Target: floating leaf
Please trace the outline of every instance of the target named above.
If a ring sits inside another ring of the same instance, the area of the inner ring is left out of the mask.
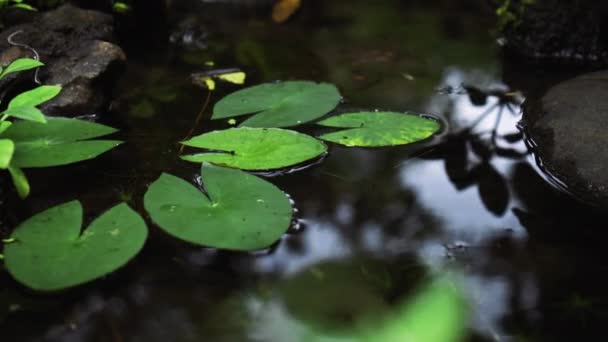
[[[276,169],[291,166],[317,157],[325,152],[327,148],[323,143],[309,136],[293,131],[275,128],[233,128],[225,130],[215,131],[194,137],[181,143],[188,146],[207,149],[215,151],[182,156],[182,159],[193,162],[209,162],[220,165],[248,170],[263,170]]]
[[[43,291],[53,291],[85,283],[105,275],[124,265],[140,251],[147,237],[147,228],[142,218],[125,204],[119,204],[99,217],[81,234],[81,228],[83,217],[81,204],[77,201],[72,201],[51,208],[35,215],[19,225],[10,237],[16,241],[5,245],[4,251],[6,265],[9,272],[16,280],[33,289]]]
[[[437,121],[425,118],[418,115],[389,112],[360,112],[358,113],[349,113],[340,115],[318,122],[319,125],[331,127],[347,128],[344,130],[325,134],[319,137],[321,139],[347,146],[370,147],[376,147],[400,145],[417,142],[428,138],[440,129],[440,125]]]
[[[44,64],[37,60],[28,58],[21,58],[12,62],[0,75],[0,79],[11,73],[32,69],[44,65]]]
[[[273,185],[262,179],[243,171],[203,164],[201,170],[206,196],[198,189],[184,180],[168,174],[162,174],[149,188],[144,197],[144,205],[152,220],[169,234],[185,241],[200,245],[231,250],[253,250],[268,247],[280,238],[290,226],[292,214],[292,208],[285,194]]]
[[[13,155],[15,146],[14,145],[13,141],[9,139],[0,139],[0,169],[7,169],[9,165]]]
[[[28,121],[16,122],[3,133],[2,137],[12,139],[15,143],[15,151],[11,165],[17,167],[25,168],[32,167],[43,167],[63,165],[93,158],[119,145],[121,141],[111,140],[84,140],[113,133],[116,129],[99,124],[81,120],[65,118],[49,118],[46,124]]]
[[[340,101],[341,97],[335,86],[327,83],[316,83],[309,81],[288,81],[284,82],[263,84],[247,88],[228,95],[215,104],[212,119],[217,119],[240,116],[246,114],[259,113],[242,122],[240,126],[255,127],[285,127],[294,126],[314,120],[326,114],[335,108]]]

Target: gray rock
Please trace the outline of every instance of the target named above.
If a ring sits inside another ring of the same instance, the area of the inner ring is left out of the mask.
[[[5,65],[17,57],[33,57],[33,53],[23,46],[26,45],[36,50],[45,64],[40,70],[39,79],[43,84],[58,84],[64,87],[58,97],[44,104],[41,108],[48,115],[74,116],[94,113],[102,109],[109,101],[110,91],[127,59],[121,48],[113,44],[113,24],[111,16],[95,11],[83,10],[70,5],[64,5],[56,9],[39,15],[32,21],[11,27],[0,33],[0,48],[3,52],[0,56],[0,61]],[[11,39],[19,46],[12,46],[8,40],[9,36],[18,31],[22,31]],[[32,79],[30,72],[28,79]]]
[[[608,70],[581,76],[561,83],[548,90],[541,99],[530,99],[525,102],[523,119],[529,136],[536,146],[535,151],[542,161],[544,169],[565,185],[569,191],[581,199],[608,209]]]

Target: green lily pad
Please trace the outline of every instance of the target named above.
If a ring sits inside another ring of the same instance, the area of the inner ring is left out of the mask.
[[[286,195],[271,183],[243,171],[215,166],[208,164],[202,164],[201,171],[206,194],[184,180],[169,174],[162,174],[149,188],[144,197],[144,205],[151,218],[158,226],[169,234],[182,240],[199,245],[224,249],[245,251],[266,248],[281,238],[291,224],[292,208]]]
[[[326,145],[314,138],[294,131],[275,128],[232,128],[225,130],[215,131],[198,136],[181,143],[187,146],[209,149],[215,151],[181,156],[182,159],[196,163],[208,162],[224,166],[248,170],[267,170],[288,167],[317,157],[327,151]]]
[[[35,215],[19,225],[10,237],[15,241],[5,245],[4,250],[6,267],[11,275],[19,282],[35,290],[50,291],[62,289],[85,283],[105,275],[124,265],[140,251],[147,237],[147,228],[142,218],[124,203],[117,205],[93,221],[87,229],[81,232],[83,218],[82,205],[77,201],[71,201],[46,210]]]
[[[328,141],[351,147],[376,147],[402,145],[417,142],[429,138],[440,129],[440,125],[437,121],[419,116],[419,115],[390,112],[361,112],[357,113],[349,113],[340,115],[318,122],[319,125],[329,127],[346,128],[345,130],[324,134],[318,138]]]
[[[285,81],[287,82],[267,83],[247,88],[233,93],[223,98],[214,105],[212,119],[217,119],[233,117],[254,113],[258,113],[241,123],[240,126],[253,127],[289,127],[312,121],[330,112],[337,106],[342,98],[334,85],[326,83],[317,83],[309,81]]]
[[[44,167],[63,165],[93,158],[119,145],[122,141],[110,140],[86,140],[115,132],[115,129],[96,123],[74,119],[56,117],[58,118],[47,118],[46,124],[29,121],[17,121],[2,133],[2,138],[12,139],[15,143],[15,151],[11,162],[12,166],[21,168]]]

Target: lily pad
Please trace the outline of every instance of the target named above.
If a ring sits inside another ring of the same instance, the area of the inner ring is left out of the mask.
[[[181,156],[182,159],[193,162],[208,162],[224,166],[248,170],[267,170],[288,167],[317,157],[326,152],[327,148],[325,144],[310,136],[293,131],[275,128],[234,128],[225,130],[215,131],[198,136],[181,143],[187,146],[202,148],[215,151]]]
[[[46,124],[29,121],[23,121],[15,122],[2,133],[2,138],[11,139],[15,144],[15,151],[11,162],[12,166],[21,168],[44,167],[63,165],[93,158],[119,145],[122,141],[112,140],[86,140],[113,133],[117,130],[110,127],[95,123],[81,120],[57,117],[59,118],[47,118]]]
[[[15,241],[6,244],[4,250],[6,266],[10,274],[19,282],[35,290],[50,291],[62,289],[85,283],[105,275],[124,265],[140,251],[147,237],[147,228],[142,218],[124,203],[117,205],[93,221],[87,229],[81,232],[83,217],[82,207],[79,201],[72,201],[51,208],[35,215],[19,225],[10,237]]]
[[[417,115],[411,114],[391,112],[360,112],[356,113],[349,113],[340,115],[318,122],[319,125],[330,127],[346,128],[345,130],[324,134],[318,138],[328,141],[351,147],[377,147],[401,145],[413,143],[429,138],[440,129],[440,125],[437,121]]]
[[[287,230],[291,224],[292,208],[286,195],[271,183],[243,171],[215,166],[206,163],[201,166],[205,195],[199,189],[180,178],[164,173],[150,186],[144,197],[144,205],[151,218],[158,226],[169,234],[182,240],[199,245],[224,249],[245,251],[266,248],[278,240]]]
[[[253,127],[289,127],[312,121],[330,112],[337,106],[342,98],[334,85],[326,83],[317,83],[309,81],[285,81],[287,82],[267,83],[247,88],[233,93],[223,98],[214,106],[212,119],[230,118],[247,114],[258,113],[241,123],[240,126]]]

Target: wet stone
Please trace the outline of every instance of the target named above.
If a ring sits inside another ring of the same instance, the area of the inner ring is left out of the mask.
[[[48,115],[76,116],[95,113],[100,110],[108,103],[110,92],[126,61],[125,55],[121,48],[113,43],[113,17],[100,12],[85,10],[69,5],[63,5],[57,9],[37,15],[34,19],[8,28],[0,33],[0,62],[5,66],[17,57],[35,57],[27,46],[36,50],[45,66],[39,71],[39,80],[44,84],[58,84],[63,86],[63,90],[58,97],[44,104],[41,108]],[[7,82],[19,83],[15,88],[33,87],[33,72],[19,74],[9,78],[0,85],[4,89],[9,88]],[[13,44],[8,42],[12,34]]]
[[[608,70],[584,75],[561,83],[548,90],[541,99],[528,99],[524,107],[524,121],[529,137],[536,146],[535,151],[542,161],[543,167],[549,174],[564,184],[568,191],[584,201],[608,208],[608,147],[608,74]]]

